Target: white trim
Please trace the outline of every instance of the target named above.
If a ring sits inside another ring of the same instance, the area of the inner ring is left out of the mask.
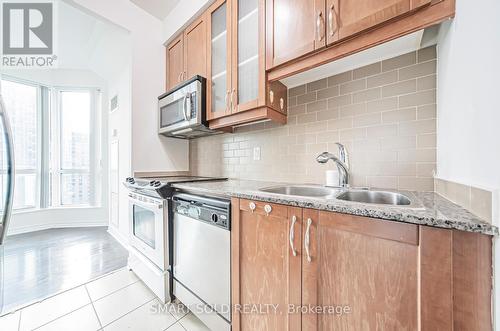
[[[116,228],[112,226],[108,226],[108,228],[107,232],[123,246],[128,250],[126,251],[130,251],[131,247],[129,242],[129,238],[123,234]]]
[[[24,226],[14,228],[9,226],[8,236],[36,231],[51,229],[58,228],[66,228],[87,227],[108,226],[108,220],[102,220],[100,221],[87,221],[67,223],[60,223],[56,222],[52,223],[47,223],[34,225]]]

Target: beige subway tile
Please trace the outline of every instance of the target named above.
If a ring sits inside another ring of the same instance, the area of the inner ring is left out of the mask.
[[[434,190],[434,179],[431,177],[417,177],[416,180],[416,186],[415,190],[419,191],[428,192],[433,192]]]
[[[340,141],[344,141],[355,140],[365,139],[367,135],[366,130],[366,128],[354,128],[352,129],[344,129],[339,131],[339,137]]]
[[[436,73],[436,61],[427,61],[429,62],[420,63],[407,67],[399,69],[399,80],[401,81],[429,75]]]
[[[322,89],[327,87],[328,80],[326,79],[328,78],[324,78],[307,84],[307,92],[309,92]]]
[[[317,100],[327,99],[330,98],[335,97],[339,95],[339,86],[338,85],[330,87],[320,90],[317,91]]]
[[[298,143],[305,144],[312,144],[316,143],[316,135],[314,134],[301,134],[303,135],[298,135],[296,138]]]
[[[471,212],[475,214],[486,221],[490,223],[492,222],[492,193],[489,191],[473,187],[471,187],[470,190],[471,194],[470,207]]]
[[[398,95],[412,93],[412,92],[416,92],[417,88],[416,86],[417,84],[415,79],[404,81],[388,85],[382,87],[382,97],[385,97],[384,98]]]
[[[398,178],[398,189],[401,190],[416,190],[416,177],[405,177],[401,176],[399,177]]]
[[[398,72],[397,70],[394,70],[386,72],[373,76],[367,78],[367,86],[368,88],[377,87],[390,84],[398,81]]]
[[[320,111],[318,110],[326,110],[327,108],[327,100],[321,100],[319,101],[318,101],[306,104],[306,110],[308,113]]]
[[[288,153],[291,154],[305,154],[306,152],[306,145],[304,144],[298,144],[296,145],[292,145],[288,146]]]
[[[420,177],[427,177],[431,178],[433,177],[436,170],[436,163],[417,163],[417,176]]]
[[[287,123],[289,126],[296,125],[297,123],[297,115],[291,115],[289,114],[287,118]]]
[[[316,101],[316,91],[314,91],[306,94],[300,95],[297,98],[297,104],[299,105]]]
[[[419,162],[436,162],[436,149],[434,148],[429,148],[425,149],[417,149],[416,152],[416,161]]]
[[[398,135],[398,126],[395,124],[390,124],[388,125],[380,125],[369,127],[367,129],[367,137],[370,138],[393,137],[394,137]]]
[[[233,157],[234,155],[234,151],[232,150],[227,150],[223,152],[223,156],[226,158],[229,157]]]
[[[364,77],[371,76],[377,74],[381,72],[381,66],[382,68],[381,62],[378,62],[353,70],[353,79],[356,79]]]
[[[234,156],[237,157],[249,157],[250,155],[250,150],[244,149],[242,150],[235,150],[234,152]]]
[[[398,177],[394,176],[385,176],[387,177],[379,176],[367,176],[367,184],[370,188],[393,189],[397,189],[398,185]]]
[[[324,132],[321,132],[317,134],[316,139],[318,143],[327,143],[338,142],[339,140],[339,132],[337,131],[328,131]]]
[[[328,78],[328,86],[331,86],[338,85],[345,82],[352,80],[352,71],[348,71],[343,73],[332,76]]]
[[[306,93],[306,85],[301,85],[296,87],[295,87],[288,90],[288,94],[290,98],[291,97],[301,95]]]
[[[298,135],[303,134],[305,133],[306,125],[304,124],[298,124],[292,126],[288,125],[289,136],[290,135]]]
[[[309,113],[307,114],[302,114],[297,116],[297,121],[299,124],[303,124],[312,122],[316,121],[317,117],[316,118],[316,113]]]
[[[353,141],[353,145],[351,149],[351,150],[355,150],[359,152],[366,153],[364,152],[369,151],[380,150],[380,141],[381,140],[377,139],[367,138],[369,139],[359,140]]]
[[[393,97],[389,98],[385,98],[368,102],[367,103],[367,112],[378,112],[396,109],[398,108],[398,98],[396,97]]]
[[[438,58],[437,57],[437,55],[436,46],[434,45],[432,46],[431,46],[418,50],[417,54],[418,60],[418,62],[423,62]]]
[[[417,147],[420,148],[436,148],[437,142],[436,136],[435,132],[430,134],[422,134],[417,136]]]
[[[416,63],[416,52],[411,52],[397,57],[382,61],[382,71],[388,71],[408,66]]]
[[[297,97],[289,97],[288,100],[288,107],[292,107],[297,105]]]
[[[383,150],[406,149],[412,149],[416,148],[416,137],[414,136],[401,136],[396,139],[392,138],[393,137],[382,138],[380,142],[382,151]]]
[[[414,107],[410,107],[412,108],[404,108],[396,110],[383,112],[382,115],[382,122],[385,123],[398,123],[408,121],[412,121],[416,120],[417,112],[416,108]]]
[[[303,104],[301,105],[290,107],[288,111],[289,115],[293,115],[304,114],[306,113],[306,104]]]
[[[310,144],[306,145],[306,152],[312,154],[318,155],[323,152],[328,150],[328,146],[327,143],[318,143],[314,144]],[[314,160],[314,158],[311,159]]]
[[[239,149],[239,143],[229,143],[228,145],[228,149],[230,150]]]
[[[429,104],[436,104],[436,90],[428,90],[426,91],[422,91],[406,95],[399,96],[399,107],[408,107],[424,105]]]
[[[379,113],[374,113],[372,114],[368,114],[357,116],[354,117],[353,125],[354,127],[371,126],[381,124],[382,120],[381,114]]]
[[[381,89],[379,88],[373,88],[371,89],[367,89],[363,91],[357,92],[353,94],[353,103],[357,103],[365,101],[369,101],[373,100],[378,99],[381,97]]]
[[[353,118],[342,118],[344,119],[339,119],[329,120],[328,123],[328,130],[337,130],[351,128],[353,127]]]
[[[404,136],[409,135],[413,135],[431,133],[436,133],[436,122],[433,118],[428,120],[420,120],[408,122],[401,122],[399,125],[399,134]]]
[[[340,85],[340,93],[341,95],[350,93],[363,90],[366,89],[366,79],[359,79],[357,80],[351,81]]]
[[[421,77],[417,78],[417,90],[420,91],[432,89],[435,89],[436,87],[437,82],[436,75],[428,75],[430,76]]]
[[[422,119],[435,119],[437,114],[436,108],[436,104],[428,104],[430,105],[425,105],[417,107],[417,119],[421,120]]]
[[[346,117],[358,115],[362,115],[362,114],[366,113],[366,103],[356,103],[358,104],[354,104],[345,106],[339,108],[339,115],[342,119],[342,117]]]
[[[376,162],[396,162],[398,161],[397,152],[395,151],[383,150],[379,150],[375,149],[375,150],[364,151],[360,156],[360,158],[361,162],[365,163]],[[368,138],[369,140],[373,140],[373,139],[368,133]]]
[[[326,131],[328,130],[328,123],[327,121],[324,121],[320,122],[315,122],[306,124],[305,132],[308,133],[316,133]]]
[[[322,121],[339,118],[339,110],[337,109],[328,109],[326,110],[318,111],[317,114],[317,119],[318,121]]]
[[[352,98],[350,94],[348,95],[344,95],[328,99],[328,108],[335,108],[346,105],[351,104],[352,100]]]
[[[397,158],[399,162],[417,162],[417,154],[416,147],[412,148],[402,149],[397,150],[397,154],[398,156]]]

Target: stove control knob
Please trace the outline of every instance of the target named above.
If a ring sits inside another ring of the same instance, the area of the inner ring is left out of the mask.
[[[154,183],[155,188],[156,187],[157,187],[161,186],[161,182],[157,181]]]
[[[132,184],[136,182],[135,181],[134,179],[135,178],[130,177],[126,178],[126,181]]]
[[[211,215],[211,220],[215,223],[219,222],[218,221],[218,215],[214,213]]]

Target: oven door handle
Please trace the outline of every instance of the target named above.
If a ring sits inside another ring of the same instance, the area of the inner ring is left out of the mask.
[[[130,197],[130,201],[134,204],[147,208],[158,209],[163,209],[163,203],[151,203],[138,200]]]

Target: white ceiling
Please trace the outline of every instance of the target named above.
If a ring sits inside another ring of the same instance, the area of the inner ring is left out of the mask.
[[[161,20],[163,20],[181,0],[129,0],[150,14],[156,17]]]
[[[58,56],[58,68],[65,69],[91,70],[105,79],[109,79],[120,73],[128,63],[131,52],[130,37],[129,32],[111,23],[102,21],[91,15],[65,2],[60,1],[58,8],[58,22],[57,26],[58,40],[56,51]]]

